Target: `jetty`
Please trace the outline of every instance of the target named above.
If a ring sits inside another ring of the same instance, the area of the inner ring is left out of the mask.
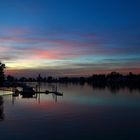
[[[0,87],[0,91],[3,91],[1,92],[0,92],[0,96],[9,95],[17,96],[22,95],[24,97],[28,96],[27,97],[37,96],[39,94],[54,94],[58,96],[63,96],[63,93],[58,91],[57,90],[57,86],[50,91],[48,90],[41,91],[40,87],[40,83],[37,85],[33,87],[24,83],[20,82],[22,83],[17,82],[9,83],[11,82],[6,82],[3,87]],[[5,92],[8,91],[10,92]]]

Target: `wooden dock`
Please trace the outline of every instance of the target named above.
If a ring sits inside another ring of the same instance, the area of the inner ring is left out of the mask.
[[[37,85],[35,87],[31,87],[27,85],[23,84],[21,84],[17,86],[23,88],[28,87],[34,89],[32,88],[36,89],[34,90],[34,94],[54,94],[58,96],[63,96],[63,93],[57,91],[57,88],[55,92],[55,90],[53,91],[54,90],[50,91],[46,90],[47,91],[42,91],[41,92],[40,87],[41,86]],[[14,86],[10,87],[0,87],[0,92],[1,90],[0,95],[0,96],[9,95],[15,95],[13,94],[17,95],[15,93],[17,89],[19,91],[17,91],[19,95],[20,93],[21,95],[22,91],[20,91]],[[5,92],[5,91],[9,91],[10,92]]]

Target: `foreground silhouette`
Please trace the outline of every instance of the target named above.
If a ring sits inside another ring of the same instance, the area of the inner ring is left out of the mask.
[[[6,67],[4,66],[6,65],[0,62],[0,86],[3,85],[4,80],[5,80],[4,70]]]
[[[3,106],[3,98],[4,97],[0,96],[0,121],[4,120],[4,116],[3,109],[4,111]]]

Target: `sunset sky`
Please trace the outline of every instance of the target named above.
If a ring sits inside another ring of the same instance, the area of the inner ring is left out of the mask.
[[[140,1],[138,0],[0,0],[0,60],[7,65],[6,73],[16,76],[35,76],[40,73],[45,76],[71,76],[84,75],[82,76],[90,75],[94,73],[107,73],[112,71],[116,71],[124,73],[131,71],[135,73],[140,73]]]

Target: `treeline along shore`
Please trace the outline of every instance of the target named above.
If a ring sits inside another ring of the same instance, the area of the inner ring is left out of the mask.
[[[86,77],[60,77],[56,78],[51,76],[46,77],[42,77],[40,74],[35,78],[30,77],[30,78],[25,77],[17,78],[10,75],[5,75],[4,71],[6,67],[5,64],[4,64],[0,62],[0,85],[1,87],[7,84],[8,85],[15,83],[22,82],[40,82],[55,83],[60,82],[58,83],[63,83],[68,84],[66,83],[79,84],[83,85],[86,83],[91,85],[94,86],[102,88],[107,87],[113,88],[115,87],[119,88],[120,87],[128,87],[133,89],[137,88],[140,89],[140,74],[135,74],[131,72],[128,74],[124,75],[120,73],[116,72],[112,72],[108,74],[93,74],[92,76]]]
[[[126,86],[134,88],[140,88],[140,74],[134,74],[130,72],[129,74],[125,75],[123,75],[117,72],[112,72],[108,74],[93,74],[92,76],[86,77],[60,77],[56,78],[51,76],[47,77],[43,77],[40,75],[39,75],[35,78],[25,78],[27,77],[16,78],[12,76],[8,75],[5,80],[5,81],[12,82],[40,82],[57,83],[55,82],[64,83],[69,83],[85,85],[83,84],[87,83],[96,86],[100,87],[104,87],[108,86],[111,87],[115,86],[120,87],[124,87]]]

